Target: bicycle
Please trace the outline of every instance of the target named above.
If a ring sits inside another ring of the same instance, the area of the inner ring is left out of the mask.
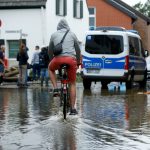
[[[67,112],[69,111],[69,86],[68,81],[67,68],[70,67],[66,64],[62,64],[59,71],[59,75],[61,83],[60,98],[61,107],[63,104],[63,111],[64,119],[66,119]]]

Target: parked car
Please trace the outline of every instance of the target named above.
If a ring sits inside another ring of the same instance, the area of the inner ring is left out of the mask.
[[[147,69],[145,57],[145,52],[142,46],[141,38],[135,30],[127,30],[121,27],[99,27],[94,30],[88,31],[87,32],[85,38],[85,45],[82,51],[82,68],[81,75],[83,79],[83,84],[85,89],[90,89],[91,83],[93,81],[101,81],[102,87],[103,88],[107,88],[107,84],[113,81],[121,82],[125,82],[126,84],[126,88],[128,89],[132,88],[133,82],[138,82],[141,88],[146,86],[147,78]]]

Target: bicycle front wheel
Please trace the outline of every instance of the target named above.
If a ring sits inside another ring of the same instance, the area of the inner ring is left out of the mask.
[[[66,92],[63,96],[63,100],[64,98],[63,103],[63,111],[64,119],[66,119],[67,111],[67,96]]]

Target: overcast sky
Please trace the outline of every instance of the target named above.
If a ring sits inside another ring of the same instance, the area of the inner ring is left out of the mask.
[[[143,4],[148,0],[121,0],[128,4],[132,6],[135,4],[137,4],[139,2],[143,3]]]

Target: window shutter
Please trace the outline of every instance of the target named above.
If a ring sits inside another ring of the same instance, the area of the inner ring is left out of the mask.
[[[83,18],[83,1],[80,1],[80,18]]]
[[[77,9],[76,0],[74,0],[73,3],[73,17],[76,17],[77,13],[77,11],[76,13]]]
[[[64,9],[63,14],[65,17],[67,14],[67,0],[64,0],[63,9]]]
[[[60,10],[59,5],[59,0],[56,0],[56,15],[59,15],[59,8]]]

